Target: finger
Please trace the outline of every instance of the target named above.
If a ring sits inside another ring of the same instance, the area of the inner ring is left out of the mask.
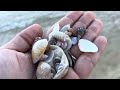
[[[9,42],[5,45],[0,48],[5,48],[15,50],[20,52],[24,52],[28,51],[31,47],[31,46],[33,43],[35,38],[37,37],[41,37],[43,33],[41,26],[37,24],[35,24],[31,26],[22,31],[18,34]]]
[[[59,23],[61,29],[64,25],[70,24],[71,26],[83,15],[83,11],[72,11],[68,13],[62,18],[62,19],[57,22],[58,23]],[[44,37],[45,38],[47,38],[50,33],[51,33],[53,28],[55,24],[49,29],[51,30],[48,30]]]
[[[93,42],[96,38],[98,35],[99,37],[100,32],[101,33],[103,26],[102,21],[100,20],[96,20],[98,19],[94,20],[88,28],[87,31],[88,29],[87,33],[83,36],[83,39],[85,39],[89,40]],[[83,53],[81,52],[80,51],[78,45],[76,45],[72,47],[71,50],[71,54],[77,58],[78,60],[79,56]]]
[[[101,20],[95,19],[97,20],[93,20],[95,21],[88,27],[88,31],[87,32],[83,37],[83,38],[88,40],[93,41],[97,38],[95,37],[99,37],[97,36],[101,33],[103,26],[103,24]]]
[[[67,73],[63,79],[81,79],[79,77],[72,68],[69,68],[69,69]]]
[[[96,16],[93,12],[89,11],[88,11],[84,13],[85,14],[80,17],[82,18],[78,18],[80,19],[74,24],[72,28],[75,30],[82,26],[86,28],[95,20]]]
[[[82,17],[81,15],[81,18],[74,24],[72,28],[75,30],[80,27],[81,27],[81,26],[86,28],[94,21],[96,17],[94,13],[89,11],[87,13],[86,11]],[[76,57],[77,59],[79,57],[81,52],[80,51],[78,47],[78,45],[76,45],[72,47],[70,51],[72,55]]]
[[[76,62],[74,69],[77,74],[78,76],[79,74],[79,77],[83,79],[88,78],[88,77],[93,70],[98,61],[100,57],[104,51],[107,44],[107,39],[105,37],[101,36],[99,36],[99,38],[98,36],[94,42],[98,47],[99,49],[100,50],[96,53],[83,53]]]

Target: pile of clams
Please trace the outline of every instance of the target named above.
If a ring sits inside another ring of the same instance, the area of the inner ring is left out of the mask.
[[[83,39],[80,38],[85,34],[87,30],[86,29],[82,27],[77,29],[78,30],[73,30],[70,26],[69,24],[64,26],[61,30],[58,23],[56,23],[51,33],[49,34],[48,39],[43,39],[42,37],[38,37],[36,38],[32,48],[32,59],[34,64],[37,64],[36,75],[37,79],[61,79],[67,74],[69,67],[72,67],[75,59],[73,61],[73,56],[71,59],[70,57],[72,56],[69,51],[72,46],[78,44],[80,51],[85,52],[97,52],[98,50],[97,46],[93,43],[87,40]]]

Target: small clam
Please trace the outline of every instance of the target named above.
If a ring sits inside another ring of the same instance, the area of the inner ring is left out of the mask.
[[[51,71],[51,67],[48,63],[41,61],[43,62],[40,62],[38,66],[36,71],[36,75],[37,79],[51,79],[52,75]]]
[[[47,47],[48,43],[47,39],[40,39],[42,40],[38,40],[37,43],[36,41],[32,48],[32,57],[33,63],[36,63],[40,60],[44,53]]]
[[[63,50],[59,47],[55,45],[51,45],[51,47],[54,51],[55,49],[55,57],[61,57],[61,61],[58,65],[58,61],[56,64],[57,72],[53,78],[54,79],[60,79],[64,77],[68,71],[69,67],[68,59],[67,58]],[[56,52],[57,52],[57,53],[56,54]]]
[[[51,48],[51,52],[50,50],[48,54],[47,52],[47,54],[49,58],[46,58],[46,60],[40,62],[37,69],[36,74],[37,79],[60,79],[64,77],[68,71],[69,67],[68,59],[67,58],[64,52],[60,47],[55,45],[51,45],[50,48]]]
[[[78,44],[80,51],[85,52],[97,52],[98,51],[98,47],[93,43],[92,42],[85,39],[80,39]]]

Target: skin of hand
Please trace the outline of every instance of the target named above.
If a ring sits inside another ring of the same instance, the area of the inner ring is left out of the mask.
[[[42,37],[47,38],[47,37],[52,30],[53,26],[48,31],[43,37],[43,33],[42,28],[40,25],[36,24],[35,24],[31,26],[22,31],[15,36],[11,41],[4,45],[0,47],[0,78],[3,79],[34,79],[36,78],[35,75],[36,66],[32,63],[31,53],[30,52],[35,38],[38,37]],[[71,25],[73,29],[75,29],[81,26],[85,26],[88,30],[86,34],[82,37],[85,39],[87,39],[93,42],[98,46],[99,50],[98,52],[94,53],[84,53],[80,52],[77,45],[72,47],[70,51],[71,51],[72,55],[74,55],[77,59],[76,63],[74,67],[75,68],[69,68],[69,70],[65,77],[62,79],[87,79],[90,75],[97,63],[100,57],[104,51],[107,45],[107,40],[104,36],[100,36],[101,30],[102,32],[103,25],[101,21],[97,19],[96,18],[94,13],[89,11],[85,12],[81,11],[72,11],[70,12],[69,12],[60,20],[57,22],[61,25],[59,26],[62,27],[67,24],[69,24]]]

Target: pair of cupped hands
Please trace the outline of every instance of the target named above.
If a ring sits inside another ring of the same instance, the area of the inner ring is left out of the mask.
[[[33,64],[30,51],[32,47],[32,43],[33,44],[36,37],[42,37],[46,38],[52,30],[53,27],[50,28],[44,36],[43,35],[42,27],[38,24],[34,24],[19,33],[10,41],[6,44],[0,47],[0,78],[3,79],[36,79],[36,74],[35,76],[36,70],[36,66]],[[101,31],[102,31],[103,25],[102,21],[98,19],[96,19],[95,13],[94,13],[90,11],[85,12],[81,11],[73,11],[69,12],[60,20],[56,23],[59,23],[60,27],[62,27],[67,24],[70,24],[74,30],[79,27],[83,26],[87,28],[88,31],[87,32],[82,38],[89,40],[96,44],[99,50],[95,53],[81,53],[77,45],[73,46],[70,51],[72,55],[76,57],[77,59],[77,60],[74,67],[73,68],[69,68],[68,72],[63,79],[85,79],[89,78],[90,75],[97,63],[100,57],[104,51],[106,47],[107,43],[107,41],[106,37],[100,35]]]

